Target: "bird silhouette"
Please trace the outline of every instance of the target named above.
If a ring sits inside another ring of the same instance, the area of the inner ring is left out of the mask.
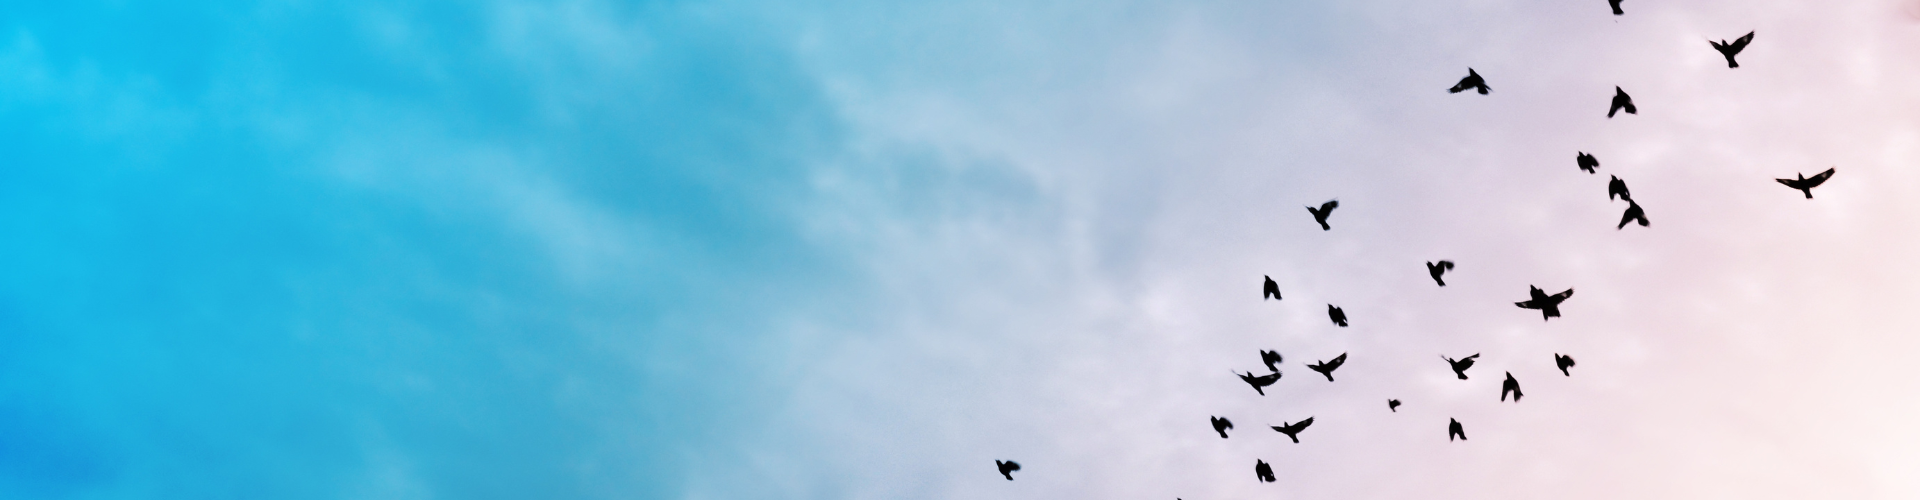
[[[1299,443],[1297,434],[1312,424],[1314,419],[1310,417],[1303,420],[1290,424],[1283,422],[1282,426],[1269,426],[1273,429],[1288,436],[1295,443]]]
[[[1751,32],[1729,43],[1724,40],[1717,42],[1709,40],[1710,45],[1724,56],[1728,63],[1730,68],[1738,68],[1739,66],[1735,59],[1735,55],[1742,51],[1751,41],[1755,32]]]
[[[1333,377],[1331,373],[1343,364],[1346,360],[1348,354],[1344,353],[1330,360],[1321,361],[1317,364],[1307,365],[1312,370],[1318,372],[1324,375],[1330,382],[1334,381]]]
[[[1307,208],[1314,218],[1323,228],[1323,230],[1331,230],[1326,220],[1333,210],[1339,205],[1337,200],[1331,200],[1324,203],[1317,209],[1310,206]]]
[[[1549,296],[1540,289],[1530,285],[1530,300],[1516,303],[1517,307],[1542,310],[1543,319],[1561,316],[1558,306],[1573,294],[1573,289],[1569,289],[1560,293]]]
[[[1555,353],[1554,357],[1556,365],[1563,373],[1566,376],[1570,376],[1568,368],[1576,365],[1574,359],[1568,356]]]
[[[1609,3],[1613,11],[1613,14],[1617,16],[1624,14],[1620,6],[1622,0],[1608,0]]]
[[[1235,373],[1244,381],[1253,387],[1264,397],[1264,392],[1263,388],[1271,385],[1281,378],[1281,373],[1277,372],[1263,376],[1254,376],[1249,372],[1243,375]]]
[[[1262,482],[1275,482],[1276,480],[1270,465],[1261,460],[1257,460],[1255,470],[1257,478]]]
[[[1649,222],[1645,215],[1644,210],[1632,200],[1629,200],[1629,207],[1625,210],[1619,223],[1616,229],[1622,229],[1630,222],[1637,222],[1640,226],[1645,227],[1649,225]]]
[[[1610,200],[1616,199],[1626,200],[1631,202],[1630,192],[1624,182],[1616,176],[1610,176],[1608,191]]]
[[[1020,465],[1013,461],[1003,461],[995,460],[998,471],[1010,481],[1014,479],[1011,476],[1011,472],[1020,470]]]
[[[1347,327],[1349,323],[1343,309],[1330,304],[1328,306],[1328,313],[1331,320],[1337,325],[1341,327]]]
[[[1449,442],[1453,441],[1456,437],[1460,440],[1466,440],[1467,438],[1464,433],[1463,427],[1457,420],[1450,418],[1450,421],[1448,429],[1449,437]]]
[[[1260,352],[1263,363],[1273,372],[1278,373],[1277,365],[1282,362],[1282,356],[1278,353],[1274,351],[1261,350]]]
[[[1388,402],[1388,406],[1392,412],[1397,412],[1397,407],[1401,405],[1400,401],[1396,399],[1390,399]]]
[[[1626,93],[1620,87],[1616,86],[1616,95],[1613,97],[1607,117],[1611,118],[1619,111],[1624,111],[1629,114],[1637,114],[1637,109],[1633,103],[1631,97]]]
[[[1501,401],[1505,401],[1509,393],[1512,393],[1513,401],[1517,403],[1523,395],[1518,382],[1511,374],[1510,372],[1506,372],[1506,378],[1502,384],[1502,388]]]
[[[1802,174],[1796,173],[1797,179],[1776,179],[1776,181],[1791,188],[1803,191],[1807,199],[1812,199],[1811,189],[1822,184],[1832,176],[1835,172],[1835,168],[1830,168],[1825,171],[1812,177],[1806,177]]]
[[[1475,363],[1475,359],[1481,354],[1477,353],[1457,360],[1442,355],[1441,357],[1448,363],[1459,379],[1464,380],[1469,379],[1465,372]]]
[[[1221,417],[1210,417],[1212,427],[1224,439],[1228,438],[1227,429],[1233,429],[1233,424],[1227,418]]]
[[[1281,300],[1281,295],[1277,283],[1268,276],[1263,276],[1264,280],[1263,289],[1263,300],[1269,299],[1276,300]]]
[[[1586,153],[1577,151],[1576,164],[1578,168],[1591,174],[1597,173],[1595,169],[1601,165],[1594,156]]]
[[[1426,265],[1430,275],[1437,284],[1442,287],[1446,286],[1442,278],[1442,274],[1454,268],[1454,262],[1443,260],[1438,262],[1427,262]]]
[[[1490,87],[1487,86],[1482,77],[1475,72],[1472,68],[1469,68],[1469,75],[1463,78],[1454,86],[1448,89],[1449,93],[1458,93],[1470,89],[1476,89],[1479,94],[1484,95],[1490,93]]]

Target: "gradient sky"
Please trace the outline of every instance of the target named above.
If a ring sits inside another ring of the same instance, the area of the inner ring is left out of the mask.
[[[1813,498],[1920,498],[1920,379],[1911,370],[1920,342],[1920,1],[1628,0],[1616,18],[1602,0],[1045,2],[494,1],[470,2],[48,2],[7,6],[0,22],[0,255],[14,266],[0,278],[0,498],[302,499]],[[1260,348],[1285,353],[1284,378],[1262,398],[1227,372],[1260,368]],[[1512,307],[1529,286],[1578,289],[1559,319]],[[1608,175],[1625,178],[1653,225],[1611,229],[1624,205],[1604,198]],[[1830,168],[1840,172],[1808,200],[1770,180]],[[1733,70],[1704,42],[1758,33]],[[1487,78],[1492,95],[1444,93],[1470,65]],[[1352,357],[1331,385],[1302,366],[1344,352]],[[1603,116],[1614,85],[1633,93],[1639,115]],[[1482,361],[1460,382],[1436,356],[1479,352]],[[1521,379],[1525,403],[1497,402],[1501,371]],[[1263,426],[1316,417],[1297,445]],[[1446,288],[1432,286],[1422,261],[1457,261]],[[1299,207],[1341,200],[1326,232]],[[1235,438],[1221,441],[1206,424],[1212,414],[1234,418]],[[1286,300],[1259,301],[1260,275],[1280,282]],[[1447,418],[1465,422],[1471,441],[1443,441]],[[1254,482],[1254,460],[1274,463],[1279,483]],[[1010,483],[992,470],[995,458],[1025,465]],[[1576,150],[1600,158],[1596,176],[1575,169]],[[1552,352],[1577,357],[1572,378],[1552,368]],[[1326,322],[1327,303],[1346,308],[1352,328]]]

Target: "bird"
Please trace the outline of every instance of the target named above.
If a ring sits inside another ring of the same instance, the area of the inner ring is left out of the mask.
[[[1812,199],[1810,190],[1822,184],[1835,173],[1835,168],[1830,168],[1823,172],[1811,177],[1806,177],[1802,174],[1796,173],[1797,179],[1776,179],[1776,181],[1791,188],[1800,190],[1805,194],[1807,199]]]
[[[1577,151],[1576,162],[1578,168],[1591,174],[1598,173],[1594,170],[1601,165],[1593,155]]]
[[[999,472],[1010,481],[1014,479],[1011,476],[1011,472],[1020,470],[1020,465],[1013,461],[1005,461],[995,460]]]
[[[1637,109],[1633,103],[1631,97],[1626,93],[1620,87],[1616,86],[1616,95],[1613,97],[1607,117],[1612,118],[1617,111],[1624,111],[1629,114],[1637,114]]]
[[[1228,438],[1227,429],[1232,429],[1233,427],[1232,423],[1227,418],[1221,417],[1210,417],[1212,427],[1224,439]]]
[[[1339,205],[1337,200],[1331,200],[1322,204],[1318,209],[1308,206],[1307,208],[1316,220],[1323,228],[1323,230],[1330,230],[1330,225],[1325,221],[1335,207],[1336,209]]]
[[[1310,417],[1303,420],[1289,424],[1284,422],[1281,426],[1269,426],[1273,429],[1288,436],[1294,443],[1298,443],[1297,434],[1312,424],[1314,419]]]
[[[1255,470],[1257,478],[1262,482],[1275,482],[1274,474],[1269,464],[1257,459],[1256,462]]]
[[[1738,68],[1739,66],[1735,59],[1735,55],[1742,51],[1752,40],[1755,32],[1751,32],[1737,39],[1731,43],[1726,42],[1724,39],[1718,42],[1709,40],[1710,45],[1724,56],[1728,63],[1730,68]]]
[[[1571,376],[1567,369],[1570,367],[1575,366],[1575,360],[1569,356],[1556,353],[1554,356],[1556,365],[1563,373],[1566,376]]]
[[[1617,199],[1631,201],[1630,193],[1624,181],[1615,176],[1610,176],[1608,191],[1610,200]]]
[[[1490,87],[1487,86],[1483,78],[1479,75],[1471,68],[1469,68],[1469,75],[1463,78],[1454,86],[1448,89],[1449,93],[1458,93],[1470,89],[1476,89],[1479,94],[1484,95],[1490,93]]]
[[[1620,5],[1623,0],[1608,0],[1609,3],[1613,11],[1613,14],[1617,16],[1625,14],[1621,9]]]
[[[1501,401],[1505,401],[1509,392],[1512,394],[1513,400],[1517,403],[1523,395],[1516,379],[1512,376],[1510,372],[1506,372],[1506,378],[1502,384],[1502,388]]]
[[[1439,286],[1446,286],[1442,278],[1442,274],[1456,267],[1451,261],[1443,260],[1438,262],[1427,262],[1426,265],[1430,275]]]
[[[1269,299],[1278,300],[1282,299],[1277,283],[1268,276],[1263,276],[1265,281],[1263,287],[1263,300]]]
[[[1318,372],[1324,375],[1330,382],[1334,381],[1331,373],[1346,361],[1347,355],[1348,354],[1344,353],[1330,360],[1322,361],[1317,364],[1307,365],[1312,370]]]
[[[1456,436],[1461,440],[1465,440],[1468,438],[1464,435],[1464,431],[1462,425],[1457,420],[1450,418],[1450,423],[1448,428],[1449,438],[1449,442],[1453,441]]]
[[[1616,229],[1622,229],[1630,222],[1637,222],[1640,226],[1645,227],[1649,225],[1649,222],[1645,215],[1644,209],[1631,200],[1629,200],[1629,206],[1624,212]]]
[[[1260,350],[1262,360],[1267,367],[1273,372],[1278,373],[1277,365],[1282,362],[1282,356],[1278,353],[1274,351]]]
[[[1474,364],[1475,359],[1481,354],[1477,353],[1457,360],[1442,355],[1441,357],[1449,364],[1451,368],[1461,380],[1467,380],[1468,376],[1464,372]]]
[[[1530,300],[1516,303],[1517,307],[1542,310],[1543,319],[1560,316],[1558,305],[1570,297],[1574,290],[1570,288],[1560,293],[1549,296],[1540,289],[1530,285]]]
[[[1341,327],[1347,327],[1349,323],[1343,309],[1330,304],[1328,306],[1328,313],[1331,320],[1337,325]]]
[[[1249,372],[1243,375],[1235,373],[1264,397],[1264,392],[1263,388],[1271,385],[1281,378],[1281,374],[1277,371],[1269,375],[1261,376],[1254,376]]]
[[[1390,399],[1388,402],[1388,406],[1392,412],[1397,412],[1397,407],[1401,405],[1400,401],[1396,399]]]

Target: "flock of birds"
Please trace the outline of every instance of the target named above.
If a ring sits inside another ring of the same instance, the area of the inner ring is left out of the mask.
[[[1539,310],[1545,320],[1561,316],[1559,306],[1573,295],[1573,288],[1550,295],[1544,290],[1530,284],[1529,299],[1515,303],[1519,308]],[[1261,374],[1233,372],[1262,397],[1266,388],[1280,381],[1283,358],[1277,351],[1261,350],[1259,354],[1269,373]],[[1615,229],[1622,229],[1631,222],[1645,227],[1650,225],[1643,208],[1634,201],[1624,181],[1611,175],[1608,187],[1609,201],[1620,200],[1629,203]],[[1780,183],[1803,193],[1807,199],[1812,199],[1811,189],[1822,184],[1836,172],[1830,168],[1810,177],[1797,173],[1794,179],[1775,179]],[[1730,69],[1740,67],[1735,58],[1753,39],[1754,33],[1750,32],[1730,42],[1709,40],[1709,44],[1724,56]],[[1470,90],[1486,96],[1491,90],[1484,78],[1469,67],[1468,74],[1447,90],[1451,94]],[[1617,86],[1606,116],[1611,119],[1618,113],[1637,114],[1637,108],[1628,92]],[[1269,427],[1298,444],[1301,433],[1314,423],[1314,418],[1310,416],[1298,421]],[[1342,353],[1333,358],[1306,365],[1309,369],[1322,375],[1330,382],[1334,381],[1333,372],[1346,362],[1348,354]],[[1325,232],[1332,230],[1328,219],[1339,205],[1337,199],[1306,209]],[[1461,380],[1469,379],[1467,372],[1481,355],[1476,353],[1456,359],[1441,355],[1453,373]],[[1524,396],[1518,380],[1508,371],[1501,385],[1500,401],[1505,402],[1510,396],[1516,404]],[[1428,273],[1438,286],[1447,286],[1442,276],[1456,266],[1450,261],[1426,262]],[[1577,151],[1576,167],[1593,175],[1601,164],[1592,154]],[[1262,300],[1282,300],[1279,284],[1268,275],[1263,282]],[[1210,416],[1211,427],[1223,439],[1229,438],[1228,431],[1235,427],[1229,418]],[[1271,465],[1257,458],[1254,470],[1257,481],[1276,482]],[[1467,439],[1463,426],[1457,419],[1449,418],[1447,433],[1449,441]],[[1338,327],[1350,326],[1343,308],[1328,304],[1328,317]],[[996,460],[997,470],[1009,481],[1013,480],[1012,472],[1020,470],[1020,465],[1013,461]],[[1571,356],[1555,353],[1554,364],[1567,377],[1575,363]],[[1621,0],[1608,0],[1615,16],[1622,15]],[[1386,406],[1395,414],[1402,403],[1399,399],[1389,399]]]

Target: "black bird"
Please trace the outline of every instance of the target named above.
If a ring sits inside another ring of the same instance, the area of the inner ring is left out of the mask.
[[[1314,419],[1311,417],[1291,424],[1283,422],[1283,426],[1269,426],[1273,429],[1288,436],[1294,443],[1298,443],[1297,434],[1312,424]]]
[[[1510,372],[1506,372],[1506,380],[1502,382],[1502,388],[1501,401],[1505,401],[1509,392],[1512,394],[1513,400],[1517,403],[1523,395],[1516,379],[1512,376]]]
[[[1611,176],[1608,189],[1610,201],[1616,198],[1623,200],[1632,201],[1627,187],[1623,181],[1615,176]]]
[[[1449,442],[1453,441],[1456,436],[1461,440],[1467,440],[1462,425],[1457,420],[1450,418],[1450,423],[1448,428],[1449,438]]]
[[[1484,95],[1490,93],[1490,87],[1487,86],[1482,77],[1475,72],[1472,68],[1469,68],[1469,75],[1463,78],[1454,86],[1448,89],[1449,93],[1458,93],[1470,89],[1476,89],[1479,94]]]
[[[1467,380],[1468,376],[1464,372],[1474,364],[1475,359],[1481,354],[1477,353],[1457,360],[1443,356],[1440,356],[1448,363],[1459,379]]]
[[[1630,114],[1637,114],[1637,109],[1633,103],[1631,97],[1626,93],[1620,87],[1616,86],[1616,95],[1613,97],[1607,117],[1612,118],[1617,111],[1624,111]]]
[[[1338,205],[1337,200],[1331,200],[1324,203],[1317,209],[1310,206],[1307,208],[1316,220],[1323,228],[1323,230],[1330,230],[1330,227],[1326,221],[1327,218]]]
[[[1738,68],[1739,66],[1735,59],[1735,55],[1742,51],[1742,49],[1750,43],[1755,33],[1751,32],[1729,43],[1724,40],[1717,42],[1709,40],[1710,45],[1724,56],[1728,63],[1730,68]]]
[[[1282,356],[1278,353],[1274,351],[1261,350],[1261,356],[1262,360],[1271,371],[1278,373],[1277,365],[1282,362]]]
[[[1271,279],[1270,276],[1263,276],[1265,281],[1263,287],[1263,300],[1269,299],[1276,300],[1281,300],[1281,295],[1276,282]]]
[[[1630,222],[1637,222],[1640,226],[1645,227],[1649,225],[1649,222],[1645,215],[1644,210],[1632,200],[1629,200],[1629,206],[1624,212],[1622,217],[1616,229],[1622,229]]]
[[[1277,371],[1269,375],[1261,376],[1254,376],[1249,372],[1243,375],[1235,373],[1264,397],[1264,392],[1263,388],[1271,385],[1281,378],[1281,374]]]
[[[1595,170],[1600,164],[1594,156],[1583,152],[1577,152],[1576,163],[1578,168],[1591,174],[1597,173]]]
[[[1618,16],[1624,14],[1620,6],[1622,0],[1607,0],[1612,8],[1614,15]]]
[[[1560,316],[1558,305],[1570,297],[1574,290],[1570,288],[1560,293],[1549,296],[1540,289],[1530,285],[1530,300],[1516,303],[1519,308],[1538,309],[1543,312],[1543,319]]]
[[[1270,466],[1262,460],[1257,460],[1255,471],[1258,479],[1262,482],[1275,482],[1274,474]]]
[[[1554,357],[1557,367],[1562,371],[1564,376],[1570,376],[1568,368],[1576,365],[1574,359],[1568,356],[1555,353]]]
[[[1325,361],[1321,361],[1317,364],[1307,365],[1312,370],[1321,373],[1331,382],[1334,381],[1331,373],[1343,364],[1346,360],[1348,354],[1344,353],[1332,359]]]
[[[1397,412],[1397,407],[1401,405],[1400,401],[1396,399],[1391,399],[1388,401],[1388,405],[1391,411]]]
[[[1438,262],[1427,262],[1426,265],[1430,275],[1438,285],[1444,287],[1445,285],[1442,274],[1454,268],[1454,262],[1443,260]]]
[[[1797,179],[1776,179],[1776,181],[1791,188],[1803,191],[1808,199],[1812,199],[1810,189],[1818,186],[1823,183],[1835,173],[1835,168],[1830,168],[1825,171],[1812,177],[1806,177],[1802,174],[1796,173]]]
[[[996,460],[996,464],[999,471],[1009,481],[1014,480],[1011,476],[1011,472],[1020,470],[1020,465],[1013,461],[1002,461]]]
[[[1337,325],[1341,327],[1348,327],[1348,321],[1343,309],[1329,304],[1328,307],[1328,313],[1331,320]]]
[[[1227,418],[1219,417],[1210,417],[1213,429],[1224,439],[1229,438],[1225,430],[1233,428],[1232,424]]]

